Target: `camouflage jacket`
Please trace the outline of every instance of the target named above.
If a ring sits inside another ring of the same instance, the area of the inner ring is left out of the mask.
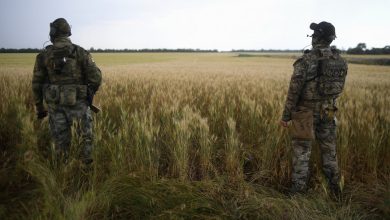
[[[315,48],[312,50],[307,50],[301,57],[297,59],[293,65],[294,67],[294,71],[291,78],[284,110],[282,117],[283,122],[291,120],[291,112],[295,110],[297,106],[304,102],[318,103],[327,101],[332,102],[335,106],[335,100],[340,94],[327,95],[323,95],[322,88],[318,86],[320,71],[319,61],[324,60],[332,60],[334,64],[330,70],[332,73],[337,75],[339,72],[344,75],[344,81],[347,70],[347,62],[340,56],[338,51],[329,47],[324,48]],[[344,82],[340,82],[340,86],[332,82],[333,84],[342,88],[344,86]]]
[[[53,45],[49,45],[41,52],[37,55],[35,63],[32,81],[32,86],[35,104],[38,105],[42,105],[44,97],[44,86],[53,84],[58,85],[85,85],[95,93],[98,89],[102,80],[101,71],[96,65],[91,56],[86,50],[79,46],[72,43],[68,37],[60,37],[55,39]]]

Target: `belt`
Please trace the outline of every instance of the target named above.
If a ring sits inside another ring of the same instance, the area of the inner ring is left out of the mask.
[[[320,101],[302,101],[298,102],[297,106],[301,106],[309,108],[314,110],[316,109],[320,109],[323,103],[322,100]]]

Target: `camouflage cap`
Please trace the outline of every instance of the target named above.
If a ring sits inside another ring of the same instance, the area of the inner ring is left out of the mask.
[[[71,28],[66,19],[62,18],[59,18],[50,23],[50,35],[51,37],[66,36],[71,36]]]
[[[332,41],[333,40],[336,38],[335,29],[335,28],[331,23],[323,21],[324,22],[316,23],[311,23],[310,25],[310,29],[314,30],[313,38],[314,37],[324,38]]]

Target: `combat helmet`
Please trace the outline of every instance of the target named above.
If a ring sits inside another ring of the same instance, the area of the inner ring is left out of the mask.
[[[50,23],[50,40],[52,41],[57,37],[63,36],[67,37],[71,36],[71,28],[68,22],[63,18],[59,18]]]
[[[330,44],[336,37],[335,28],[331,23],[323,21],[324,22],[316,23],[311,23],[310,25],[310,29],[314,31],[313,35],[311,36],[314,38],[318,38],[316,39],[322,40]]]

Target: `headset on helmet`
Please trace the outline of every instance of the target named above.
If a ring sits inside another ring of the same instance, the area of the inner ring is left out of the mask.
[[[310,26],[310,30],[311,28],[314,32],[312,36],[313,37],[315,37],[319,39],[322,39],[328,42],[332,42],[336,37],[335,28],[331,23],[324,21],[317,24],[318,23],[311,23]]]

